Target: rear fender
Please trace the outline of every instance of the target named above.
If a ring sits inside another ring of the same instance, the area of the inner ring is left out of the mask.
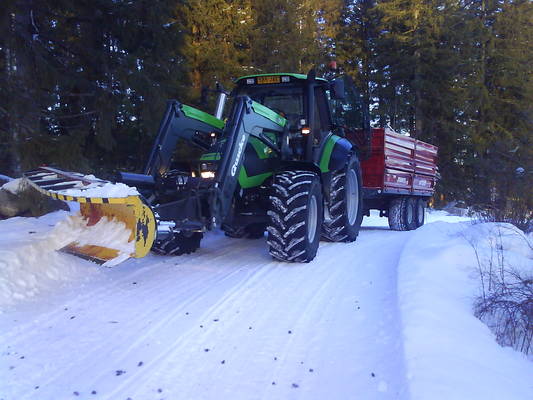
[[[319,166],[321,172],[325,173],[342,169],[350,158],[354,150],[354,148],[350,141],[347,140],[336,135],[330,135],[325,141],[321,151]]]

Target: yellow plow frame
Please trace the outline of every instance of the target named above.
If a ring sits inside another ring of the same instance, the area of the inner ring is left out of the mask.
[[[140,196],[132,195],[125,197],[108,197],[76,196],[64,194],[67,189],[74,189],[83,194],[84,188],[97,189],[111,182],[87,177],[79,173],[67,172],[48,167],[41,167],[23,174],[29,184],[40,192],[55,199],[66,201],[72,201],[80,203],[80,214],[86,221],[87,227],[93,226],[106,217],[110,220],[123,222],[130,233],[128,243],[133,242],[134,251],[125,257],[118,249],[97,245],[85,244],[81,245],[74,240],[60,250],[102,264],[121,256],[125,258],[132,257],[138,258],[146,256],[151,248],[156,236],[156,219],[151,209],[142,200]]]

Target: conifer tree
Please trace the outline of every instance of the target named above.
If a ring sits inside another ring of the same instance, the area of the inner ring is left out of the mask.
[[[320,27],[317,19],[322,9],[317,1],[261,0],[253,2],[252,13],[254,23],[252,37],[252,64],[256,72],[306,72],[321,61],[323,54],[320,46],[319,35]]]
[[[230,87],[232,79],[243,74],[250,62],[250,30],[252,25],[251,4],[250,0],[211,0],[207,1],[191,0],[179,7],[179,23],[181,28],[185,33],[182,55],[184,59],[184,68],[187,73],[187,79],[181,81],[184,84],[192,86],[192,90],[185,94],[185,100],[198,104],[202,93],[202,89],[214,88],[216,82],[221,82],[226,87]]]

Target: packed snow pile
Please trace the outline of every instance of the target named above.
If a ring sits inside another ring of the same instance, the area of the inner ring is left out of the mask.
[[[483,262],[496,254],[492,241],[494,231],[502,230],[508,233],[503,241],[508,259],[516,268],[533,270],[533,253],[522,233],[510,225],[490,223],[476,224],[469,223],[455,224],[438,222],[424,226],[414,232],[403,250],[398,267],[398,295],[403,324],[404,348],[406,359],[406,372],[412,399],[530,399],[533,392],[533,366],[522,353],[497,345],[494,335],[485,324],[474,316],[474,303],[481,290],[477,258]]]
[[[0,240],[0,308],[34,296],[38,293],[56,286],[58,281],[67,281],[78,278],[88,273],[85,269],[80,267],[80,263],[72,262],[72,256],[56,251],[75,241],[79,246],[88,244],[113,248],[119,250],[119,257],[103,265],[112,266],[126,258],[134,251],[134,241],[129,242],[130,231],[126,229],[124,223],[104,218],[94,225],[87,228],[86,222],[80,215],[70,216],[65,212],[57,212],[37,219],[33,218],[13,218],[2,222],[2,236]],[[50,228],[58,221],[54,228]]]
[[[91,226],[87,226],[87,222],[79,214],[68,218],[58,224],[53,232],[61,232],[61,237],[69,237],[68,241],[63,246],[71,242],[76,242],[77,246],[91,245],[111,248],[119,251],[118,257],[103,264],[108,267],[116,265],[121,262],[130,257],[130,254],[134,253],[135,248],[135,244],[134,240],[129,241],[131,232],[126,226],[124,222],[114,220],[110,220],[105,216],[96,224]]]
[[[140,195],[136,188],[127,185],[123,183],[115,183],[107,182],[103,184],[99,183],[93,183],[82,187],[58,191],[58,193],[71,196],[93,197],[112,198],[110,197],[121,198],[131,196]]]

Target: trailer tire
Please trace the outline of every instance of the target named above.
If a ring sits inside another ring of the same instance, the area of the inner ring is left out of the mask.
[[[400,231],[404,231],[408,229],[405,223],[405,197],[399,197],[390,201],[389,205],[388,214],[388,218],[389,226],[391,230]]]
[[[168,238],[163,240],[156,240],[152,248],[155,253],[162,255],[172,255],[176,256],[193,253],[200,247],[200,242],[203,237],[203,233],[199,232],[177,232]]]
[[[328,209],[329,218],[324,220],[322,232],[322,237],[328,241],[339,242],[352,242],[356,240],[359,232],[363,217],[363,204],[361,172],[359,160],[356,155],[353,155],[343,170],[335,171],[332,175],[330,189],[330,205]]]
[[[269,251],[272,256],[280,261],[301,262],[309,262],[315,258],[318,249],[323,218],[323,200],[321,183],[317,174],[311,171],[299,170],[289,170],[276,174],[269,199],[270,203],[268,212],[269,222],[267,226]]]
[[[425,222],[425,213],[426,203],[425,199],[419,198],[418,198],[416,202],[416,228],[423,226]]]
[[[405,210],[404,209],[405,217],[405,223],[408,230],[413,230],[418,227],[417,222],[417,198],[412,196],[407,198],[404,204]]]

